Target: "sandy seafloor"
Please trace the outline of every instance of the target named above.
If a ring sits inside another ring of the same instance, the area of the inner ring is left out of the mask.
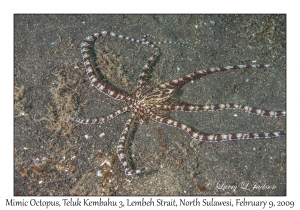
[[[48,104],[53,104],[53,96],[49,89],[57,85],[59,79],[52,73],[58,70],[71,69],[72,74],[84,77],[79,93],[79,103],[87,102],[80,117],[93,117],[110,113],[123,105],[123,103],[109,98],[91,86],[85,74],[79,47],[80,42],[89,34],[103,30],[107,30],[139,39],[145,34],[156,36],[150,40],[170,40],[178,42],[188,42],[194,49],[168,44],[160,46],[161,54],[152,72],[151,84],[160,84],[204,68],[225,66],[237,64],[270,63],[274,65],[267,69],[251,69],[217,73],[185,85],[182,90],[181,99],[189,103],[200,104],[236,103],[271,110],[286,110],[286,15],[56,15],[14,15],[14,87],[25,87],[24,96],[14,103],[22,103],[23,110],[18,108],[14,122],[14,195],[153,195],[286,195],[286,138],[266,140],[250,140],[219,143],[199,143],[191,140],[190,136],[182,130],[159,124],[153,121],[136,126],[130,141],[131,164],[136,168],[147,167],[148,171],[140,176],[125,176],[123,167],[116,158],[116,148],[119,137],[130,114],[126,113],[102,125],[79,125],[73,128],[71,137],[55,135],[55,131],[47,129],[47,121],[40,122],[33,119],[49,118]],[[262,132],[286,130],[285,118],[276,119],[248,114],[237,110],[226,110],[215,112],[171,112],[170,117],[207,133]],[[105,50],[117,56],[125,69],[124,74],[128,80],[129,88],[134,89],[141,69],[153,52],[149,47],[110,38],[96,44],[96,50]],[[111,83],[117,86],[119,81],[116,77]]]

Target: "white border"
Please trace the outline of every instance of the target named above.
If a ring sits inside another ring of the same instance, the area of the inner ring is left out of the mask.
[[[299,192],[300,187],[299,180],[297,177],[300,173],[298,159],[300,141],[298,132],[299,128],[299,111],[298,107],[299,103],[299,81],[300,77],[299,72],[299,38],[299,17],[298,6],[296,3],[271,0],[263,1],[259,0],[243,1],[239,0],[233,1],[224,1],[220,0],[208,1],[171,1],[159,1],[155,0],[147,1],[101,1],[65,1],[61,0],[45,1],[30,0],[24,1],[19,0],[17,1],[6,1],[1,3],[1,65],[1,79],[0,83],[1,99],[1,119],[0,123],[1,135],[1,144],[0,149],[2,170],[1,171],[1,199],[0,201],[1,209],[9,209],[5,205],[5,199],[17,198],[32,199],[29,197],[13,197],[13,122],[13,38],[14,33],[13,26],[13,14],[18,13],[215,13],[287,13],[287,68],[287,94],[288,98],[287,105],[288,120],[287,137],[287,196],[275,197],[246,197],[247,200],[289,201],[295,201],[297,206],[300,206],[296,196]],[[49,200],[60,200],[67,197],[42,197],[42,199]],[[237,199],[241,197],[214,197],[218,200]],[[134,199],[133,197],[114,197],[115,200]],[[164,199],[171,199],[175,197],[161,197]],[[139,200],[142,197],[136,197],[135,200]]]

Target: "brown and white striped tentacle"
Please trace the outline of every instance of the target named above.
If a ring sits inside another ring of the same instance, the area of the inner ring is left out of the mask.
[[[176,105],[176,102],[171,105],[156,105],[156,108],[160,110],[169,111],[212,111],[228,109],[239,109],[243,110],[248,113],[257,114],[255,115],[274,117],[279,117],[286,116],[286,112],[284,111],[273,111],[254,108],[245,105],[233,104],[225,104],[205,105],[194,105],[183,102],[178,101],[178,105]]]
[[[123,107],[114,112],[110,113],[110,114],[98,117],[85,119],[75,119],[76,122],[83,124],[101,124],[106,122],[114,118],[123,113],[128,111],[130,109],[126,106],[124,107]]]
[[[192,138],[200,141],[213,142],[219,142],[235,140],[254,139],[259,139],[276,138],[281,137],[286,135],[285,131],[276,132],[272,132],[266,133],[268,132],[256,133],[242,133],[222,134],[209,134],[201,132],[189,127],[186,125],[165,117],[161,117],[157,115],[153,114],[151,117],[152,120],[171,126],[179,128],[183,130],[189,134]]]
[[[138,86],[137,85],[136,97],[140,99],[143,94],[144,88],[146,86],[149,69],[154,62],[156,57],[159,55],[159,49],[157,46],[157,45],[169,43],[170,44],[174,44],[189,48],[192,48],[182,43],[170,41],[164,40],[166,41],[151,42],[147,40],[147,37],[151,37],[156,38],[151,35],[147,34],[145,35],[144,35],[142,39],[142,43],[150,46],[156,50],[153,56],[151,56],[147,63],[145,65],[140,75]]]
[[[148,75],[150,67],[152,66],[155,60],[159,54],[159,49],[154,46],[153,46],[156,51],[155,52],[148,60],[146,64],[144,66],[141,72],[138,83],[137,88],[135,93],[135,97],[140,100],[144,92],[146,84],[147,84],[148,79]]]
[[[107,31],[101,31],[88,36],[82,41],[81,46],[81,51],[87,75],[92,84],[101,92],[115,99],[122,100],[124,100],[129,97],[128,93],[109,86],[105,82],[98,78],[95,72],[92,59],[91,58],[90,52],[93,48],[95,42],[98,38],[107,36],[116,37],[138,43],[144,44],[153,47],[155,46],[150,42],[144,43],[143,41],[128,37],[129,36],[117,35],[116,33]]]
[[[142,94],[143,96],[144,87],[146,86],[149,69],[154,62],[156,57],[159,55],[159,49],[157,46],[157,45],[164,44],[174,44],[193,49],[183,43],[170,41],[167,40],[163,41],[152,42],[147,40],[147,37],[151,37],[155,38],[154,36],[147,34],[143,36],[142,41],[143,44],[150,46],[156,50],[153,56],[151,56],[147,63],[145,65],[140,75],[140,76],[136,92],[136,94],[135,94],[138,99],[141,99]]]
[[[135,118],[135,114],[133,113],[127,122],[126,121],[125,127],[121,134],[117,148],[117,152],[119,159],[123,166],[125,170],[125,174],[128,175],[132,175],[141,173],[145,171],[146,169],[147,168],[142,168],[138,170],[130,170],[129,164],[126,157],[126,141],[129,133],[130,127],[132,124]]]
[[[201,70],[195,72],[184,76],[181,78],[173,80],[170,82],[165,83],[161,85],[156,86],[155,88],[162,89],[166,89],[166,88],[170,89],[174,89],[177,88],[190,81],[201,77],[210,74],[223,71],[240,69],[247,68],[266,68],[272,66],[269,64],[263,64],[251,65],[247,64],[249,65],[239,65],[229,66],[217,68],[213,68]]]
[[[187,45],[186,44],[186,43],[179,42],[175,42],[170,40],[166,40],[164,41],[159,41],[151,42],[151,43],[155,45],[166,44],[172,44],[179,45],[183,47],[188,47],[186,48],[194,49],[194,48]],[[144,35],[142,40],[146,43],[146,42],[150,42],[147,40],[147,37],[150,37],[155,38],[155,37],[149,34],[145,34],[147,35]]]

